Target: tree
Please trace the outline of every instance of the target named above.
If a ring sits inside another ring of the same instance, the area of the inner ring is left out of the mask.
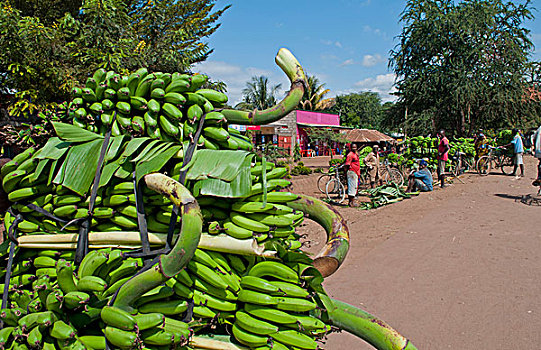
[[[317,128],[314,127],[306,129],[306,130],[309,137],[312,142],[318,141],[322,143],[330,148],[332,147],[333,143],[343,144],[347,142],[345,135],[339,132],[334,131],[329,128]],[[332,160],[332,152],[330,152],[331,158]]]
[[[336,103],[329,111],[340,115],[340,121],[342,125],[358,128],[364,128],[379,129],[382,116],[382,110],[381,99],[378,93],[372,92],[364,92],[360,93],[354,93],[346,95],[341,95],[336,97]]]
[[[308,111],[316,110],[320,110],[324,109],[325,104],[327,100],[324,99],[324,96],[330,92],[330,90],[324,88],[325,84],[320,82],[316,76],[308,76],[307,83],[307,88],[304,93],[303,97],[300,104],[304,110],[310,110]]]
[[[271,87],[267,77],[263,76],[253,76],[251,82],[247,82],[246,87],[242,90],[243,96],[242,102],[241,102],[234,107],[245,110],[252,110],[257,109],[262,110],[274,106],[277,102],[276,97],[277,91],[281,88],[281,84],[272,85]]]
[[[176,72],[188,72],[192,64],[205,60],[212,51],[203,40],[214,33],[220,25],[216,23],[228,6],[220,10],[214,10],[215,0],[188,0],[184,1],[170,0],[151,1],[135,0],[88,0],[82,1],[70,0],[10,1],[2,0],[0,8],[0,84],[4,91],[15,92],[10,108],[11,114],[29,115],[52,104],[68,99],[72,86],[80,85],[99,67],[123,73],[145,66],[151,71]]]
[[[409,0],[401,18],[404,25],[399,44],[391,53],[390,65],[398,76],[397,86],[399,102],[408,113],[408,126],[416,124],[427,124],[433,130],[440,128],[455,130],[457,134],[464,135],[479,127],[492,128],[522,124],[528,109],[523,100],[525,85],[524,73],[529,53],[533,46],[528,36],[529,31],[522,27],[523,20],[532,18],[529,0],[519,4],[497,0],[468,0],[457,2],[450,0]]]

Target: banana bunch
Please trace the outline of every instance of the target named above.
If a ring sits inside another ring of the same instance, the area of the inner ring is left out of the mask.
[[[252,348],[265,349],[268,344],[274,344],[272,349],[317,349],[316,339],[329,331],[329,327],[308,313],[317,307],[298,273],[282,261],[269,261],[253,256],[245,256],[198,249],[186,268],[163,284],[147,292],[137,299],[131,312],[110,305],[111,298],[120,287],[142,268],[142,259],[126,257],[123,251],[109,248],[89,251],[79,266],[73,264],[74,252],[21,249],[16,251],[9,289],[9,306],[0,311],[0,318],[6,326],[0,331],[0,348],[93,349],[105,349],[105,339],[115,348],[126,349],[182,348],[187,345],[193,334],[206,334],[210,324],[226,335],[229,327],[236,341]],[[7,243],[1,247],[4,260],[7,254]],[[194,308],[188,312],[191,302]]]
[[[84,87],[77,87],[72,90],[72,99],[68,106],[68,117],[74,125],[94,132],[103,134],[110,129],[114,137],[124,134],[136,136],[145,136],[171,142],[194,141],[194,136],[202,116],[205,115],[202,133],[198,140],[198,147],[211,149],[252,150],[253,146],[250,140],[235,130],[228,128],[225,116],[215,108],[224,107],[228,99],[226,95],[221,92],[202,87],[207,83],[208,77],[200,74],[163,73],[159,72],[149,73],[147,69],[142,68],[126,76],[99,68],[87,81]]]

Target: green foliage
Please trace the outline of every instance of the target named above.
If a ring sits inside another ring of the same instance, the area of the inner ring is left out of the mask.
[[[372,92],[363,92],[361,93],[354,93],[346,95],[340,95],[336,97],[336,103],[333,107],[329,109],[329,112],[339,114],[341,125],[359,128],[380,129],[381,120],[383,117],[383,109],[380,98],[378,93]]]
[[[292,176],[303,175],[308,175],[312,173],[312,170],[309,168],[305,166],[303,162],[298,162],[296,166],[291,169],[290,173]]]
[[[102,0],[70,1],[45,0],[41,1],[28,1],[0,2],[0,90],[18,92],[10,107],[10,113],[26,116],[67,99],[73,86],[80,86],[98,67],[123,73],[147,66],[150,71],[161,71],[165,72],[188,71],[193,63],[205,60],[212,50],[202,40],[212,34],[218,27],[217,20],[228,7],[214,11],[214,0],[189,0],[180,2],[175,0],[147,1]]]
[[[329,166],[331,167],[342,164],[345,162],[345,157],[341,157],[343,158],[339,158],[331,159],[329,162]]]
[[[528,56],[533,46],[528,35],[529,31],[522,26],[524,21],[533,18],[529,0],[518,3],[495,0],[474,1],[470,0],[457,2],[450,0],[409,0],[401,18],[404,25],[399,44],[391,54],[390,64],[399,78],[397,85],[402,110],[408,109],[408,120],[402,119],[405,130],[431,130],[442,128],[456,131],[463,136],[480,127],[491,128],[524,124],[532,117],[531,105],[523,100],[526,83],[524,76],[527,67]]]
[[[268,78],[264,76],[253,76],[251,82],[247,82],[246,86],[242,91],[244,100],[235,106],[236,109],[249,110],[255,110],[253,109],[263,110],[274,106],[277,102],[276,97],[277,91],[281,88],[281,84],[278,84],[270,86]]]
[[[300,103],[302,109],[311,111],[316,110],[320,110],[325,109],[324,102],[324,96],[330,92],[330,90],[324,88],[325,84],[320,82],[316,76],[308,76],[307,83],[307,88],[304,93],[303,97]]]

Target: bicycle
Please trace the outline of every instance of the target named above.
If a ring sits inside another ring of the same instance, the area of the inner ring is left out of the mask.
[[[318,178],[317,183],[318,190],[322,193],[325,193],[325,187],[328,182],[335,176],[335,174],[337,167],[331,166],[328,172],[324,173]]]
[[[471,159],[467,158],[465,153],[461,152],[457,152],[454,156],[451,157],[450,167],[450,171],[452,175],[456,178],[461,175],[468,171],[473,169],[474,167]]]
[[[500,168],[503,174],[508,175],[512,173],[514,167],[514,163],[513,158],[504,153],[500,152],[501,148],[497,147],[489,146],[489,151],[488,155],[483,156],[478,159],[476,166],[477,171],[479,175],[483,176],[487,176],[491,171],[493,167],[493,163],[495,168]]]
[[[346,195],[346,188],[343,183],[345,174],[341,175],[340,169],[343,168],[343,165],[335,168],[333,173],[331,174],[332,176],[328,181],[325,186],[325,193],[329,201],[338,203],[342,203],[345,199]]]
[[[402,173],[399,169],[396,168],[391,166],[390,162],[386,159],[385,159],[383,163],[384,167],[380,167],[381,171],[380,175],[385,183],[388,184],[386,183],[392,182],[399,186],[403,186],[404,182],[404,177]]]

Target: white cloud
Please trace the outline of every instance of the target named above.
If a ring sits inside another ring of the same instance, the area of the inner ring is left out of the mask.
[[[321,43],[328,46],[334,46],[340,48],[342,48],[342,43],[338,41],[326,40],[321,40]]]
[[[356,62],[352,59],[348,59],[344,61],[338,66],[343,67],[356,64]]]
[[[378,28],[372,28],[372,27],[368,25],[364,25],[366,26],[363,26],[363,31],[367,33],[370,33],[385,40],[389,40],[390,39],[386,32]]]
[[[366,55],[363,57],[362,64],[365,67],[372,67],[378,64],[379,63],[384,61],[384,60],[381,55],[377,54],[373,55]]]
[[[370,91],[379,93],[380,97],[381,97],[383,102],[393,101],[396,100],[396,96],[390,94],[397,91],[394,85],[396,77],[394,73],[388,73],[390,74],[378,75],[374,78],[368,78],[357,82],[353,85],[357,90],[364,91]]]
[[[242,90],[246,87],[246,83],[250,81],[252,77],[262,75],[267,77],[271,85],[282,84],[282,88],[278,92],[277,97],[280,99],[289,88],[289,82],[287,78],[279,69],[275,72],[255,67],[243,67],[220,61],[205,61],[194,66],[192,71],[207,74],[212,80],[220,80],[227,84],[227,94],[229,98],[229,104],[233,106],[242,101]]]

